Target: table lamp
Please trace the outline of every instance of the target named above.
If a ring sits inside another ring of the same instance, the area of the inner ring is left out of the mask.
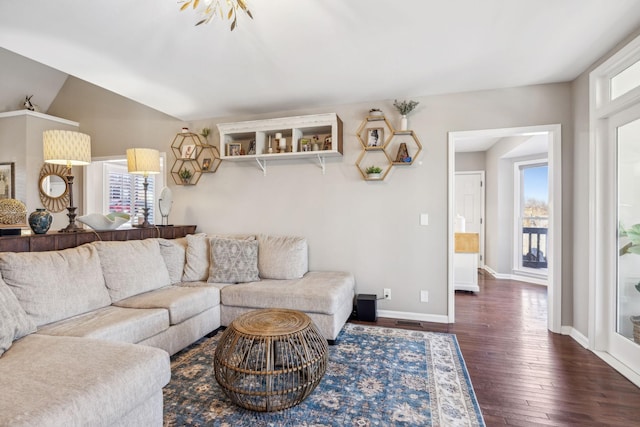
[[[144,217],[144,222],[138,226],[145,228],[153,225],[148,222],[149,210],[147,203],[148,179],[149,174],[160,174],[160,155],[158,150],[143,148],[131,148],[126,151],[127,156],[128,172],[132,174],[144,175],[144,207],[143,211]]]
[[[90,136],[79,132],[63,130],[48,130],[43,132],[43,155],[45,163],[57,164],[66,166],[67,170],[66,182],[69,196],[69,206],[67,206],[69,222],[68,226],[59,232],[75,232],[84,230],[75,223],[76,214],[76,208],[73,201],[73,183],[72,166],[82,166],[90,164],[91,160],[91,147]]]

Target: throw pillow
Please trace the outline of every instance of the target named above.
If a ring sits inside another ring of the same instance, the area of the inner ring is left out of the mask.
[[[186,262],[186,257],[187,239],[183,237],[182,238],[172,239],[158,239],[161,253],[167,267],[172,285],[181,282]]]
[[[199,234],[187,235],[186,237],[187,241],[186,258],[186,262],[184,268],[184,272],[182,280],[186,282],[195,281],[206,281],[208,276],[209,268],[209,261],[210,257],[209,252],[209,243],[207,235],[204,233],[197,233]]]
[[[239,283],[259,281],[258,264],[258,242],[255,240],[241,240],[218,238],[211,238],[211,264],[208,282],[215,283]]]
[[[308,250],[307,243],[305,238],[292,236],[288,237],[282,236],[276,236],[258,235],[259,251],[258,265],[260,273],[260,277],[264,279],[280,279],[289,280],[302,278],[308,271]]]
[[[0,319],[3,319],[0,323],[0,356],[11,347],[13,341],[36,331],[36,326],[32,319],[29,317],[20,305],[16,297],[0,276]]]
[[[213,238],[219,238],[239,240],[255,240],[255,235],[208,235],[204,233],[197,233],[199,234],[187,235],[186,263],[184,267],[184,273],[182,278],[183,282],[203,281],[207,281],[210,270],[210,261],[211,257],[210,250],[211,244],[210,240]]]

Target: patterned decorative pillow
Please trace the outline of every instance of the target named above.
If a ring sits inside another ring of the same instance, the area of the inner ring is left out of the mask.
[[[20,305],[16,297],[0,276],[0,356],[11,347],[13,341],[36,331],[36,325]]]
[[[215,237],[210,239],[211,243],[211,261],[208,282],[213,283],[239,283],[259,281],[258,262],[258,242],[255,240],[241,240],[218,238]]]

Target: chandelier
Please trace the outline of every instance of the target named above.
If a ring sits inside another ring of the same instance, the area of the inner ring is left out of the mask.
[[[182,4],[179,10],[183,11],[191,6],[194,10],[199,8],[202,3],[203,9],[203,18],[194,25],[199,25],[208,23],[219,14],[221,20],[228,19],[231,23],[230,30],[233,31],[237,25],[238,8],[244,11],[252,20],[253,17],[244,0],[204,0],[201,2],[200,0],[180,0],[178,4]]]

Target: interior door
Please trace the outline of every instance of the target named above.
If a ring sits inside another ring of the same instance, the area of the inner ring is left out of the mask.
[[[460,215],[465,218],[465,232],[470,233],[478,233],[480,250],[478,256],[478,266],[484,266],[484,260],[484,171],[475,171],[471,172],[455,172],[454,219],[454,224],[456,215]]]

